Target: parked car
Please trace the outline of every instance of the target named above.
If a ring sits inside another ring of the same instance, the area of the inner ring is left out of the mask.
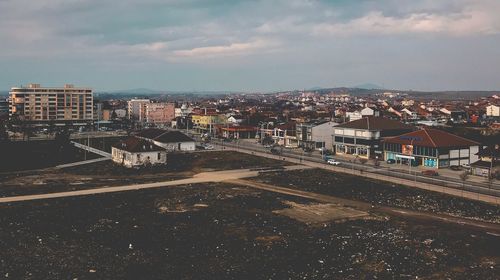
[[[452,165],[454,166],[450,166],[450,169],[454,171],[460,171],[461,169],[461,167],[457,165]]]
[[[328,164],[337,166],[340,165],[340,162],[335,160],[336,159],[328,159],[327,162]]]
[[[431,176],[437,176],[440,174],[437,171],[433,170],[424,170],[423,172],[422,170],[422,175]]]
[[[461,167],[468,169],[472,168],[471,167],[470,164],[464,163],[465,164],[461,164]]]
[[[212,145],[207,144],[203,145],[204,149],[207,150],[213,150],[214,148],[214,146]]]
[[[396,163],[396,160],[392,159],[387,159],[387,161],[385,161],[389,164],[393,164]]]

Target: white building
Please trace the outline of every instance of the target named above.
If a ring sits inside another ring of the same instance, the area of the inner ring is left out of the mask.
[[[154,144],[146,140],[132,136],[112,146],[112,160],[117,163],[126,167],[131,167],[146,166],[162,164],[166,164],[166,160],[167,158],[165,149]]]
[[[486,115],[489,117],[499,117],[500,115],[500,106],[497,106],[492,104],[486,107]]]

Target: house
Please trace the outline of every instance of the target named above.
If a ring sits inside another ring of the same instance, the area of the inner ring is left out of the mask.
[[[136,137],[132,136],[113,145],[112,146],[112,158],[113,162],[117,163],[130,168],[131,167],[145,166],[162,164],[166,164],[167,157],[165,149],[154,144],[149,141]]]
[[[487,177],[491,176],[494,178],[500,176],[500,149],[499,145],[495,145],[495,147],[491,146],[480,150],[476,155],[479,157],[479,160],[471,163],[471,173],[474,175],[483,176]]]
[[[380,116],[380,112],[378,110],[370,108],[371,107],[364,107],[360,112],[362,117],[363,116]]]
[[[169,131],[161,129],[154,128],[150,128],[141,131],[134,136],[148,141],[152,143],[169,151],[195,151],[195,141],[191,138],[179,131]]]
[[[302,123],[296,123],[296,133],[297,143],[299,147],[307,148],[312,149],[319,149],[323,148],[330,149],[333,147],[332,139],[331,137],[333,133],[334,127],[339,124],[334,122],[325,120],[319,120]]]
[[[336,154],[357,156],[365,158],[382,158],[383,152],[382,153],[381,139],[384,137],[394,136],[411,131],[414,128],[398,121],[380,117],[368,116],[361,119],[342,124],[335,127],[333,135],[333,143]]]
[[[438,129],[423,129],[388,138],[383,140],[384,156],[385,160],[392,159],[401,164],[407,164],[411,163],[414,166],[421,166],[433,168],[443,168],[451,166],[460,166],[466,164],[470,164],[478,160],[479,143]]]

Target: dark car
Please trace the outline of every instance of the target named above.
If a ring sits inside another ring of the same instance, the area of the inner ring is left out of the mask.
[[[386,162],[389,164],[393,164],[396,163],[396,160],[392,159],[388,159]]]
[[[450,169],[454,171],[460,171],[461,169],[461,167],[457,165],[452,165],[454,166],[450,166]]]
[[[437,171],[433,170],[424,170],[423,172],[422,170],[422,175],[431,176],[437,176],[440,174]]]

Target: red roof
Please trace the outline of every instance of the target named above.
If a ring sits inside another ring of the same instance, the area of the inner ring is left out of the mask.
[[[407,145],[412,145],[437,148],[440,147],[458,147],[475,146],[480,144],[476,142],[453,134],[451,134],[441,130],[435,129],[422,129],[397,136],[384,139],[384,142],[389,143],[393,143]]]

